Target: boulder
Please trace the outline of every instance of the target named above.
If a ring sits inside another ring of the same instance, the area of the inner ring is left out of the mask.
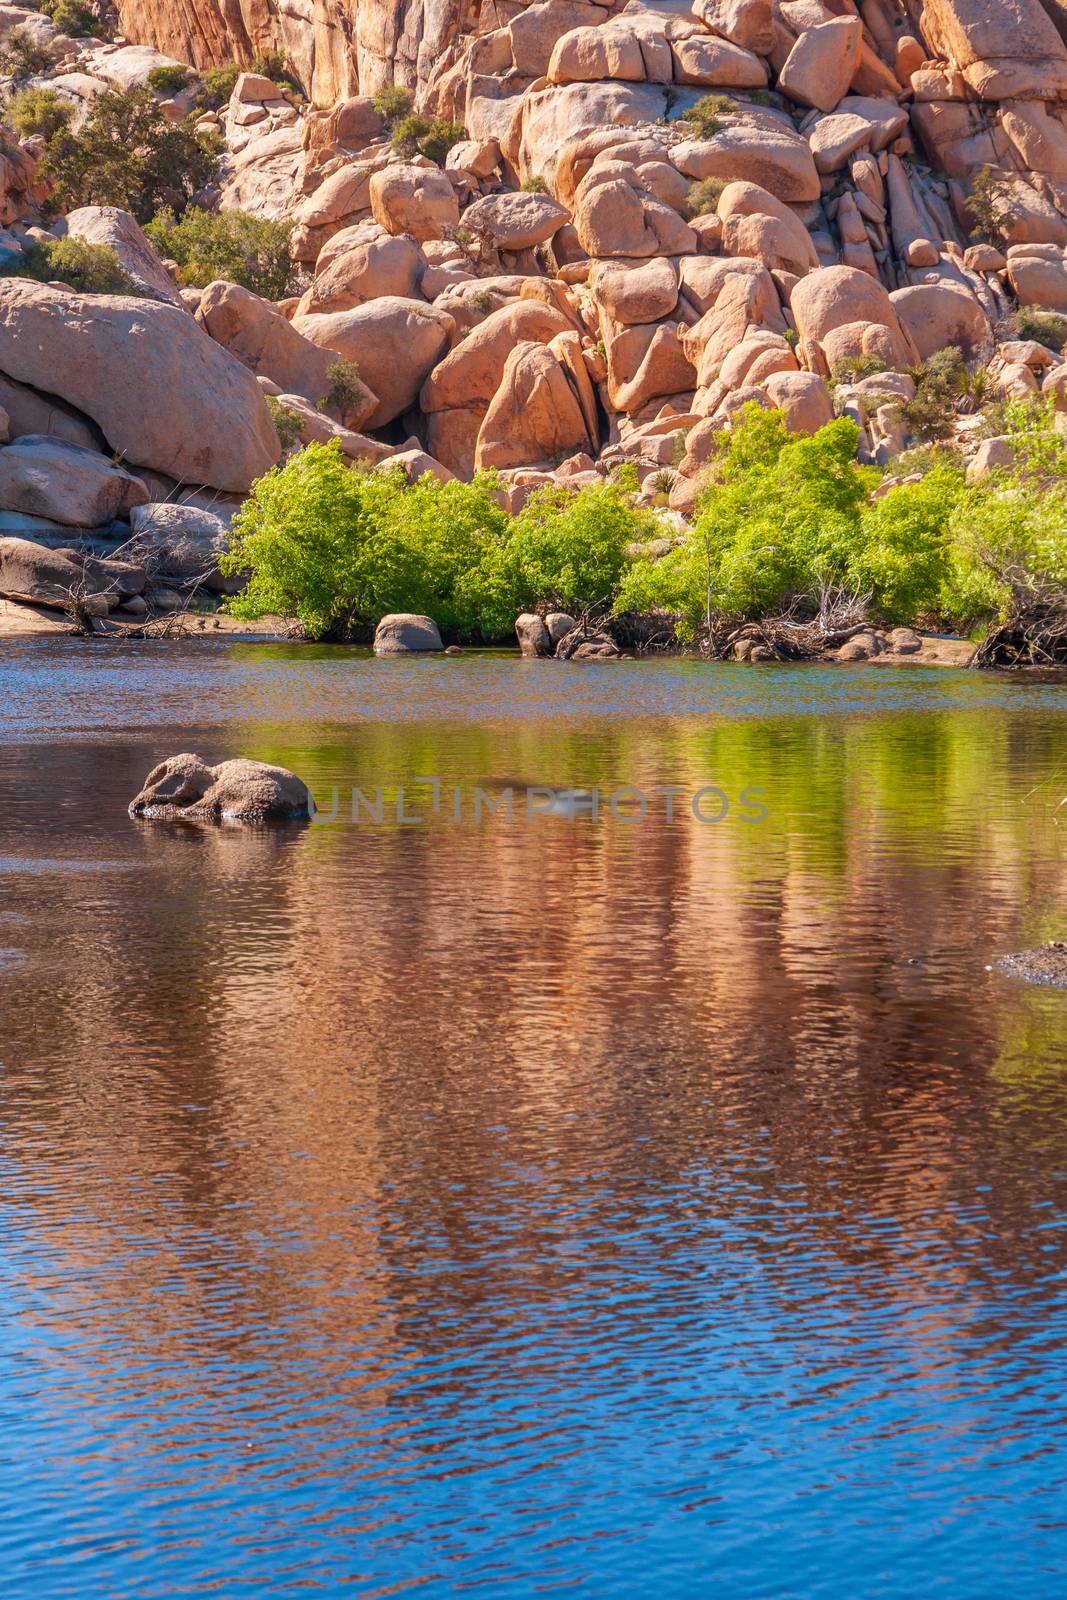
[[[1058,0],[1050,0],[1047,6],[1040,0],[927,0],[922,9],[923,31],[935,54],[953,63],[979,97],[991,100],[1019,99],[1046,100],[1067,96],[1067,47],[1051,16]]]
[[[848,91],[859,65],[863,41],[863,25],[859,16],[841,16],[805,29],[797,39],[779,73],[778,90],[799,103],[828,112],[833,111]]]
[[[476,468],[502,468],[538,464],[580,450],[595,449],[583,407],[562,361],[544,345],[525,342],[516,345],[507,358],[498,390],[487,411],[479,431],[475,460]]]
[[[397,163],[371,175],[369,182],[369,199],[375,220],[392,235],[408,234],[419,242],[443,238],[449,229],[459,225],[459,208],[455,190],[449,178],[435,166],[421,166],[411,163]]]
[[[426,262],[417,242],[406,236],[394,237],[374,223],[363,223],[336,236],[319,256],[315,280],[301,301],[300,314],[347,311],[384,296],[416,299]]]
[[[25,539],[14,537],[0,537],[0,598],[27,604],[65,608],[75,596],[99,597],[109,586],[85,571],[83,565],[66,553],[52,550]],[[94,608],[96,614],[105,616],[109,606],[105,603]]]
[[[552,612],[547,614],[544,620],[554,649],[577,625],[576,619],[568,614],[559,612]]]
[[[583,250],[592,258],[619,257],[639,258],[656,255],[686,254],[696,250],[696,236],[673,208],[654,198],[642,188],[634,168],[627,163],[610,162],[593,167],[579,185],[575,198],[574,225]]]
[[[129,814],[136,818],[203,822],[224,821],[263,823],[308,819],[313,809],[312,797],[303,782],[287,769],[248,759],[229,760],[212,767],[196,754],[186,753],[166,760],[150,772],[141,791],[130,804]]]
[[[714,86],[725,89],[765,89],[768,80],[766,67],[758,55],[720,38],[695,35],[674,40],[670,46],[674,62],[674,80],[680,84],[698,86]]]
[[[782,412],[787,429],[793,434],[813,434],[833,419],[833,401],[828,387],[823,379],[812,373],[779,371],[762,379],[762,387],[773,406]]]
[[[922,359],[926,360],[948,346],[958,346],[967,358],[974,358],[987,351],[993,339],[989,320],[975,296],[961,284],[940,282],[910,286],[891,293],[890,300],[901,325],[914,344]]]
[[[393,655],[439,653],[444,649],[438,628],[432,618],[423,615],[398,613],[385,615],[377,625],[374,641],[375,655]]]
[[[149,240],[133,216],[120,208],[88,206],[71,212],[55,225],[54,231],[58,237],[75,237],[113,250],[135,293],[139,296],[175,306],[182,306],[180,292]]]
[[[503,193],[484,197],[477,201],[463,213],[463,226],[484,234],[498,250],[519,251],[547,242],[571,219],[568,210],[549,196],[536,193]]]
[[[799,280],[792,289],[790,307],[802,342],[822,343],[831,333],[844,327],[874,325],[888,330],[890,353],[889,364],[897,368],[918,364],[918,353],[910,336],[902,329],[888,291],[867,273],[850,267],[826,267]]]
[[[204,333],[185,310],[142,299],[110,296],[83,296],[26,280],[0,280],[0,368],[9,378],[50,394],[60,388],[63,398],[97,423],[110,449],[124,459],[187,483],[242,493],[277,461],[281,448],[262,392],[251,373]]]
[[[51,520],[75,528],[91,529],[106,526],[129,515],[133,507],[147,503],[149,496],[145,484],[104,456],[58,438],[25,434],[14,443],[0,450],[0,510],[19,512]]]
[[[739,120],[720,129],[711,139],[679,142],[670,152],[671,161],[682,174],[695,181],[715,176],[729,182],[741,180],[762,186],[782,201],[792,204],[803,204],[819,199],[821,192],[820,177],[807,141],[791,129],[778,122],[759,123]]]
[[[289,321],[255,293],[230,282],[216,281],[204,289],[196,319],[212,338],[253,373],[271,378],[281,389],[301,395],[312,405],[320,405],[330,388],[329,370],[337,358],[332,351],[324,350],[297,331]],[[375,410],[376,397],[368,392],[358,417],[351,418],[352,426],[356,427]]]
[[[446,352],[456,327],[452,317],[423,302],[394,296],[385,296],[350,311],[299,316],[294,320],[299,332],[321,348],[358,364],[361,378],[377,398],[377,404],[366,425],[377,429],[412,407],[424,381]]]
[[[609,80],[620,82],[643,82],[647,76],[639,39],[633,31],[623,26],[576,27],[559,38],[552,51],[546,75],[549,82],[558,85]]]
[[[652,323],[670,315],[678,304],[679,278],[675,263],[665,257],[607,265],[597,265],[590,280],[596,300],[614,321],[627,325]]]
[[[775,35],[772,0],[695,0],[692,11],[712,32],[749,51],[761,56],[769,56],[773,48]]]
[[[556,647],[545,621],[535,614],[523,613],[516,620],[515,628],[521,655],[530,658],[541,658],[553,656]]]

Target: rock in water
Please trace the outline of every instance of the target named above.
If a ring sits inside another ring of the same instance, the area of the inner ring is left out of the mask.
[[[414,614],[397,613],[384,616],[377,626],[374,642],[374,650],[377,655],[390,655],[443,652],[443,645],[437,625],[430,617]]]
[[[223,821],[254,823],[300,820],[310,817],[312,806],[310,792],[300,779],[286,769],[247,759],[229,760],[211,768],[196,754],[185,753],[165,760],[148,775],[144,787],[128,808],[131,816],[158,820]]]
[[[1043,948],[1011,954],[1001,958],[996,964],[998,968],[1009,976],[1044,987],[1067,988],[1067,941],[1052,941]]]

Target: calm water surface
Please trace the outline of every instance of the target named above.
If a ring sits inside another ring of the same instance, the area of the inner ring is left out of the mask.
[[[357,652],[236,644],[128,648],[50,641],[0,645],[0,1593],[40,1597],[318,1594],[999,1597],[1063,1594],[1067,1574],[1067,994],[1016,985],[990,968],[997,954],[1067,933],[1067,685],[914,669],[768,669],[653,662],[568,667],[489,656],[378,663]],[[265,831],[134,824],[125,807],[156,759],[183,749],[284,761],[327,803],[333,789],[386,790],[385,819]],[[469,796],[480,782],[724,789],[730,810],[718,826],[653,805],[646,820],[433,814],[424,789],[420,825],[395,822],[395,789],[425,775]],[[742,821],[738,795],[761,789],[766,822]]]

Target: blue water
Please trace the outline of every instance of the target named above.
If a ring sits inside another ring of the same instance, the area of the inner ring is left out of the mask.
[[[44,642],[0,648],[0,1590],[18,1596],[332,1595],[1011,1596],[1058,1594],[1067,1579],[1067,993],[1027,987],[991,970],[998,954],[1067,935],[1067,687],[1060,683],[910,668],[753,668],[646,662],[568,667],[490,655],[398,664],[347,651],[213,644],[151,649]],[[315,826],[265,833],[133,823],[124,808],[155,760],[181,749],[286,760],[316,788],[402,784],[430,772],[455,789],[501,774],[533,783],[759,786],[767,822],[551,817]]]

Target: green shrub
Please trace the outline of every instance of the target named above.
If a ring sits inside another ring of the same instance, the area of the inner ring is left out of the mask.
[[[627,486],[607,484],[583,487],[578,493],[562,485],[547,486],[533,493],[513,522],[507,547],[507,564],[518,607],[529,610],[539,606],[569,611],[614,603],[626,564],[626,547],[631,543],[654,538],[661,529],[651,513],[633,508]]]
[[[738,103],[729,96],[718,93],[712,93],[704,96],[682,114],[682,120],[692,123],[694,130],[694,137],[709,139],[721,129],[720,117],[738,112]]]
[[[979,240],[994,244],[1001,243],[1010,202],[1010,190],[1007,186],[1004,177],[986,165],[971,179],[971,191],[967,198],[967,209],[974,222],[973,235]]]
[[[42,13],[50,17],[59,33],[73,37],[106,37],[110,31],[103,23],[92,7],[83,0],[50,0],[41,6]]]
[[[547,195],[550,192],[546,181],[543,177],[534,175],[524,180],[521,185],[521,192]]]
[[[293,222],[272,220],[237,211],[215,213],[189,207],[179,221],[170,209],[161,210],[145,229],[160,255],[176,260],[186,283],[199,288],[219,279],[236,283],[272,301],[285,296],[292,270],[289,248]]]
[[[294,408],[285,406],[274,396],[267,396],[266,403],[284,452],[289,452],[302,442],[304,422],[300,415]]]
[[[1067,347],[1067,316],[1048,309],[1031,306],[1018,308],[1007,321],[1009,328],[997,327],[999,337],[1036,341],[1058,353],[1062,353]]]
[[[516,615],[501,560],[508,519],[494,497],[494,479],[480,475],[471,485],[453,481],[442,486],[431,474],[411,486],[401,470],[379,471],[351,468],[336,445],[312,445],[259,481],[236,519],[223,570],[235,574],[251,570],[249,587],[231,606],[237,616],[252,618],[271,612],[297,616],[312,637],[344,638],[395,610],[431,615],[443,630],[462,638],[496,639],[510,633]]]
[[[330,386],[323,400],[323,405],[335,407],[343,416],[357,412],[366,399],[366,389],[360,380],[358,363],[338,359],[326,370]]]
[[[394,83],[387,83],[380,88],[373,97],[373,108],[389,128],[393,127],[412,112],[414,101],[413,92]]]
[[[299,81],[288,67],[284,55],[278,50],[267,50],[258,54],[253,60],[249,68],[250,72],[266,78],[283,88],[288,88],[302,94],[302,89]]]
[[[202,112],[219,111],[229,103],[240,74],[240,69],[233,63],[206,70],[200,77],[194,101],[196,109]]]
[[[726,180],[716,177],[710,177],[693,183],[690,187],[686,202],[686,210],[689,217],[694,218],[716,212],[719,200],[726,186]]]
[[[0,71],[10,76],[17,83],[46,73],[54,66],[55,52],[51,45],[38,45],[24,28],[15,28],[7,36],[0,48]]]
[[[37,135],[49,140],[62,130],[68,127],[73,115],[73,105],[55,90],[43,87],[27,87],[15,92],[7,102],[4,112],[5,120],[22,139]]]
[[[859,382],[869,377],[889,371],[889,363],[881,357],[874,354],[865,354],[857,356],[841,358],[833,370],[833,379],[836,384],[847,384]]]
[[[395,124],[392,136],[393,147],[398,153],[409,157],[418,153],[442,166],[450,147],[466,138],[466,131],[463,125],[438,118],[431,121],[414,114],[405,117]]]
[[[0,275],[11,277],[25,277],[44,282],[63,282],[79,294],[127,294],[135,292],[113,249],[74,237],[35,241],[21,256],[5,263],[0,269]]]
[[[179,94],[187,88],[192,78],[191,70],[179,65],[154,68],[148,75],[147,81],[150,87],[158,93],[168,96]]]
[[[51,140],[46,166],[55,186],[51,204],[56,211],[65,212],[86,205],[109,205],[128,210],[143,224],[165,205],[183,210],[194,193],[214,179],[218,166],[217,149],[186,126],[170,124],[149,88],[129,90],[107,89],[95,99],[85,123],[77,133],[64,128]]]

